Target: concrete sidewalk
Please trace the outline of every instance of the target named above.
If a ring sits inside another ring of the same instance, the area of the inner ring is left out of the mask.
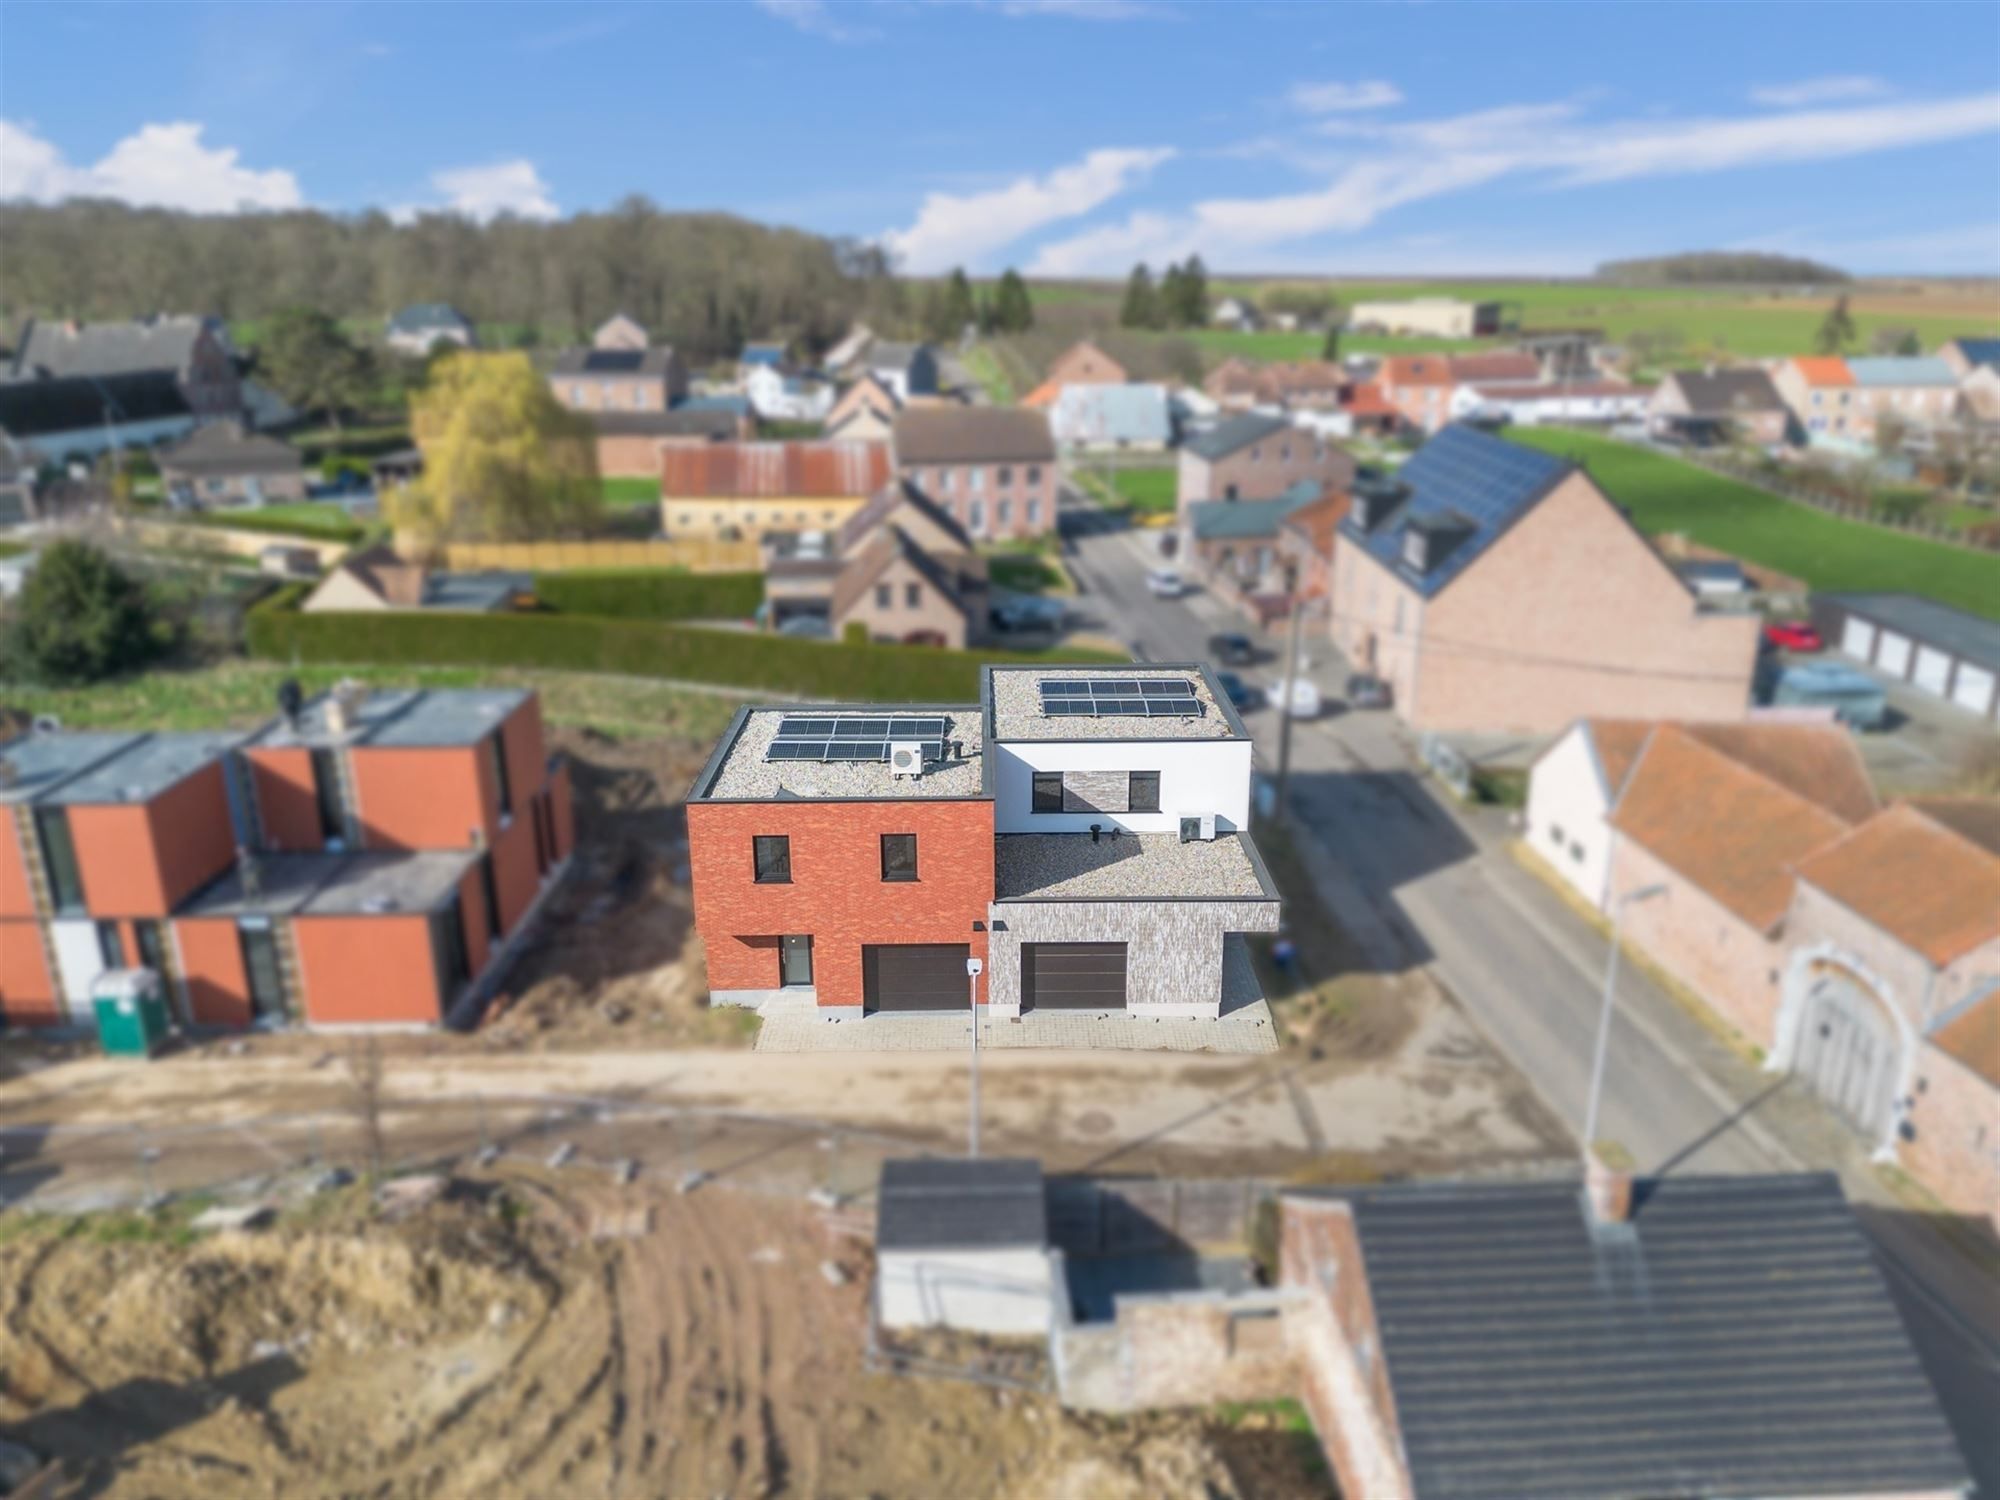
[[[1030,1012],[1018,1018],[981,1018],[979,1044],[982,1049],[1015,1049],[1150,1051],[1252,1055],[1275,1053],[1281,1046],[1267,1003],[1260,999],[1219,1020],[1151,1019],[1118,1012]],[[840,1053],[967,1052],[971,1045],[970,1022],[960,1014],[876,1014],[857,1021],[827,1022],[809,1002],[780,1001],[764,1006],[755,1051],[775,1053]]]

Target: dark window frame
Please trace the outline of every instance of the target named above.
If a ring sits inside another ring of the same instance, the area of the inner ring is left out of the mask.
[[[788,835],[755,835],[752,840],[753,872],[755,884],[793,884],[790,854],[790,840]],[[766,873],[767,847],[777,856],[774,865],[779,873]]]
[[[110,919],[100,919],[95,924],[96,934],[101,962],[106,970],[120,970],[127,967],[123,936],[119,923]]]
[[[315,800],[322,841],[345,839],[346,828],[337,770],[337,750],[330,747],[315,747],[308,752],[314,781]]]
[[[497,942],[503,932],[496,871],[493,854],[489,849],[481,858],[480,865],[482,894],[487,926],[488,943]]]
[[[1060,813],[1064,811],[1063,777],[1061,772],[1033,772],[1031,786],[1031,813],[1038,814]],[[1053,802],[1045,800],[1053,785]]]
[[[50,898],[57,913],[75,913],[85,909],[86,903],[71,825],[66,806],[35,808],[34,817],[48,880]]]
[[[917,835],[913,833],[882,833],[880,839],[881,879],[886,883],[913,883],[919,880]],[[898,849],[907,847],[908,857],[907,870],[892,869],[891,860],[892,841]]]
[[[513,811],[512,785],[505,740],[504,729],[494,731],[491,741],[500,814],[502,818],[511,818]]]
[[[1128,772],[1127,812],[1159,813],[1160,809],[1160,772],[1156,770]],[[1143,803],[1139,797],[1142,784],[1149,786],[1147,801]]]

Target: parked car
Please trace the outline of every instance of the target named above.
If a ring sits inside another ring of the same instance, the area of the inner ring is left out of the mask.
[[[1150,569],[1147,574],[1147,586],[1154,595],[1166,598],[1179,598],[1186,590],[1186,584],[1181,574],[1176,569]]]
[[[1824,641],[1818,630],[1811,623],[1772,621],[1765,625],[1763,635],[1765,642],[1772,648],[1798,652],[1816,652],[1823,649]]]
[[[1389,683],[1371,674],[1357,673],[1350,675],[1345,685],[1345,695],[1350,706],[1357,709],[1390,708],[1393,702],[1393,695]]]
[[[1224,670],[1216,672],[1216,680],[1230,703],[1239,713],[1247,711],[1259,705],[1264,700],[1261,691],[1247,682],[1237,673]]]
[[[1021,595],[1001,598],[990,607],[989,616],[994,627],[1002,631],[1051,630],[1059,628],[1064,618],[1065,606],[1060,600]]]
[[[1208,640],[1209,653],[1214,660],[1231,665],[1246,665],[1254,663],[1258,656],[1255,645],[1248,636],[1238,632],[1222,632],[1210,636]]]
[[[1274,680],[1268,691],[1269,700],[1288,716],[1297,719],[1309,719],[1318,717],[1324,709],[1323,697],[1317,686],[1306,678],[1296,677],[1291,681],[1289,698],[1286,693],[1286,684],[1282,679]]]

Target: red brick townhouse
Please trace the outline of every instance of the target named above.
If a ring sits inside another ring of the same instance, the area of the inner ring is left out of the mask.
[[[574,843],[567,770],[546,755],[537,697],[521,691],[372,692],[341,688],[247,734],[32,734],[0,747],[0,1018],[10,1024],[89,1023],[92,985],[105,970],[143,965],[161,973],[179,1021],[193,1027],[290,1024],[436,1025],[488,966],[556,875]]]
[[[687,809],[697,923],[706,948],[713,1001],[756,1006],[795,996],[832,1021],[896,1011],[953,1011],[970,1003],[966,959],[986,961],[976,997],[997,1015],[1060,1009],[1147,1016],[1216,1017],[1256,999],[1256,980],[1240,935],[1277,929],[1278,897],[1248,832],[1252,742],[1204,666],[1151,664],[1120,669],[987,667],[978,704],[754,707],[740,711],[692,788]]]

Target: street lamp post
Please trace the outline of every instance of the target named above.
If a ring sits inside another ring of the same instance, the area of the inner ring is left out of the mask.
[[[1612,899],[1612,931],[1604,982],[1601,1012],[1588,1097],[1582,1144],[1584,1157],[1587,1164],[1596,1139],[1602,1085],[1607,1059],[1610,1029],[1620,954],[1622,918],[1625,905],[1667,894],[1665,884],[1656,884],[1629,891]]]
[[[977,1002],[979,976],[985,966],[979,957],[967,957],[966,968],[969,984],[969,996],[971,1031],[970,1099],[968,1157],[975,1160],[979,1157],[979,1032]]]

